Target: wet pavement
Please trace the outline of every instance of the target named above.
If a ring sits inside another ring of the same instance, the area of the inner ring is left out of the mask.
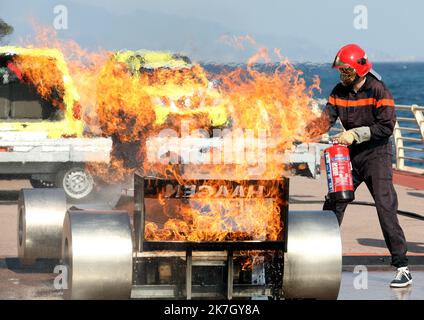
[[[413,278],[413,284],[406,288],[390,288],[389,284],[394,275],[394,270],[386,267],[380,267],[370,266],[366,268],[363,266],[353,267],[355,266],[346,266],[343,271],[340,291],[338,299],[341,300],[424,300],[424,267],[420,266],[412,266],[410,267]],[[21,265],[18,259],[14,258],[0,259],[0,300],[10,299],[61,300],[63,295],[61,291],[54,288],[54,279],[58,275],[52,272],[55,265],[54,261],[43,262],[38,261],[35,265],[29,267]]]
[[[418,266],[411,266],[410,269],[413,280],[413,284],[405,288],[390,288],[388,284],[392,281],[395,274],[394,269],[386,268],[376,270],[374,267],[362,268],[365,266],[357,266],[355,271],[354,266],[348,271],[343,271],[341,286],[338,299],[341,300],[424,300],[424,267]]]
[[[8,299],[29,300],[35,299],[38,300],[53,300],[62,299],[62,292],[54,289],[54,280],[57,274],[52,273],[54,266],[49,263],[42,263],[38,262],[32,266],[22,266],[17,258],[7,258],[0,261],[0,300]]]

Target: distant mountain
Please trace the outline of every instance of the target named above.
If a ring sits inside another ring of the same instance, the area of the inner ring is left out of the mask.
[[[126,15],[115,15],[105,9],[63,1],[69,11],[68,30],[58,32],[60,37],[75,40],[82,46],[94,50],[100,47],[111,50],[120,49],[136,49],[143,48],[157,50],[167,50],[179,52],[189,55],[192,59],[197,61],[226,63],[231,62],[246,62],[249,57],[256,52],[255,47],[247,45],[245,50],[240,50],[227,44],[222,41],[222,35],[236,36],[243,35],[243,31],[229,28],[214,22],[206,21],[195,18],[183,18],[179,16],[139,10]],[[297,61],[326,61],[329,54],[318,45],[294,36],[288,37],[282,37],[266,34],[252,34],[256,41],[270,49],[280,48],[283,55]],[[29,34],[33,34],[29,23],[30,17],[34,17],[42,24],[51,25],[54,18],[53,5],[48,0],[26,3],[23,8],[19,0],[10,2],[9,1],[6,12],[21,11],[20,16],[15,15],[10,17],[11,24],[15,26],[15,33],[10,39],[10,43],[16,43],[22,38],[27,39]],[[52,9],[46,11],[46,7]]]
[[[110,50],[123,49],[140,49],[167,50],[182,53],[188,55],[195,61],[225,63],[232,62],[236,63],[245,62],[257,50],[251,45],[246,45],[244,51],[230,46],[222,41],[222,36],[236,36],[245,35],[244,31],[225,26],[218,23],[197,18],[184,18],[176,15],[138,10],[126,15],[111,12],[105,9],[84,4],[80,4],[64,0],[59,3],[67,6],[69,14],[68,22],[69,30],[59,31],[59,37],[76,40],[83,47],[94,50],[101,48]],[[52,25],[54,17],[53,9],[54,5],[50,0],[24,1],[17,0],[13,1],[0,1],[0,13],[9,23],[15,27],[15,32],[10,38],[10,43],[17,43],[18,39],[25,38],[32,33],[29,21],[31,16],[35,18],[45,25]],[[264,45],[271,51],[275,48],[281,49],[281,53],[293,61],[329,62],[333,57],[335,48],[326,48],[321,45],[318,39],[316,43],[296,35],[286,36],[280,36],[272,34],[251,34],[257,43]],[[384,61],[390,60],[390,56],[380,52],[376,57]]]

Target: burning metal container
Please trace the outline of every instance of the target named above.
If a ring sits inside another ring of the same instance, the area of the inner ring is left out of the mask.
[[[134,221],[137,255],[135,270],[137,275],[136,289],[132,296],[148,298],[154,287],[154,297],[171,298],[218,298],[248,297],[252,295],[281,296],[282,254],[286,242],[282,227],[287,219],[288,180],[272,181],[245,181],[197,180],[188,185],[181,185],[176,181],[152,179],[135,176],[135,212]],[[270,215],[265,217],[267,224],[258,217],[255,221],[250,213],[259,205],[267,207]],[[274,198],[270,197],[271,190],[276,190]],[[277,216],[272,216],[273,208],[277,209]],[[180,276],[185,273],[185,281]],[[152,231],[152,225],[157,227]],[[266,263],[267,268],[266,273],[264,267]]]

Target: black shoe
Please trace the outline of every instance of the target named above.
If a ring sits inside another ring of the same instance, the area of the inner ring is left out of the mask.
[[[411,284],[412,282],[412,277],[409,271],[408,267],[399,267],[401,268],[397,268],[396,274],[394,280],[390,283],[390,287],[400,288],[405,287]]]

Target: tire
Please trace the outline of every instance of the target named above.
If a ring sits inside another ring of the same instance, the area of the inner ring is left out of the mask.
[[[84,200],[88,198],[93,194],[94,188],[94,180],[90,173],[85,170],[82,166],[70,166],[58,172],[56,180],[56,186],[63,189],[66,195],[69,200],[76,200],[80,201]]]
[[[32,179],[31,177],[30,182],[31,186],[34,188],[53,188],[54,186],[54,182],[41,180],[37,179]]]

